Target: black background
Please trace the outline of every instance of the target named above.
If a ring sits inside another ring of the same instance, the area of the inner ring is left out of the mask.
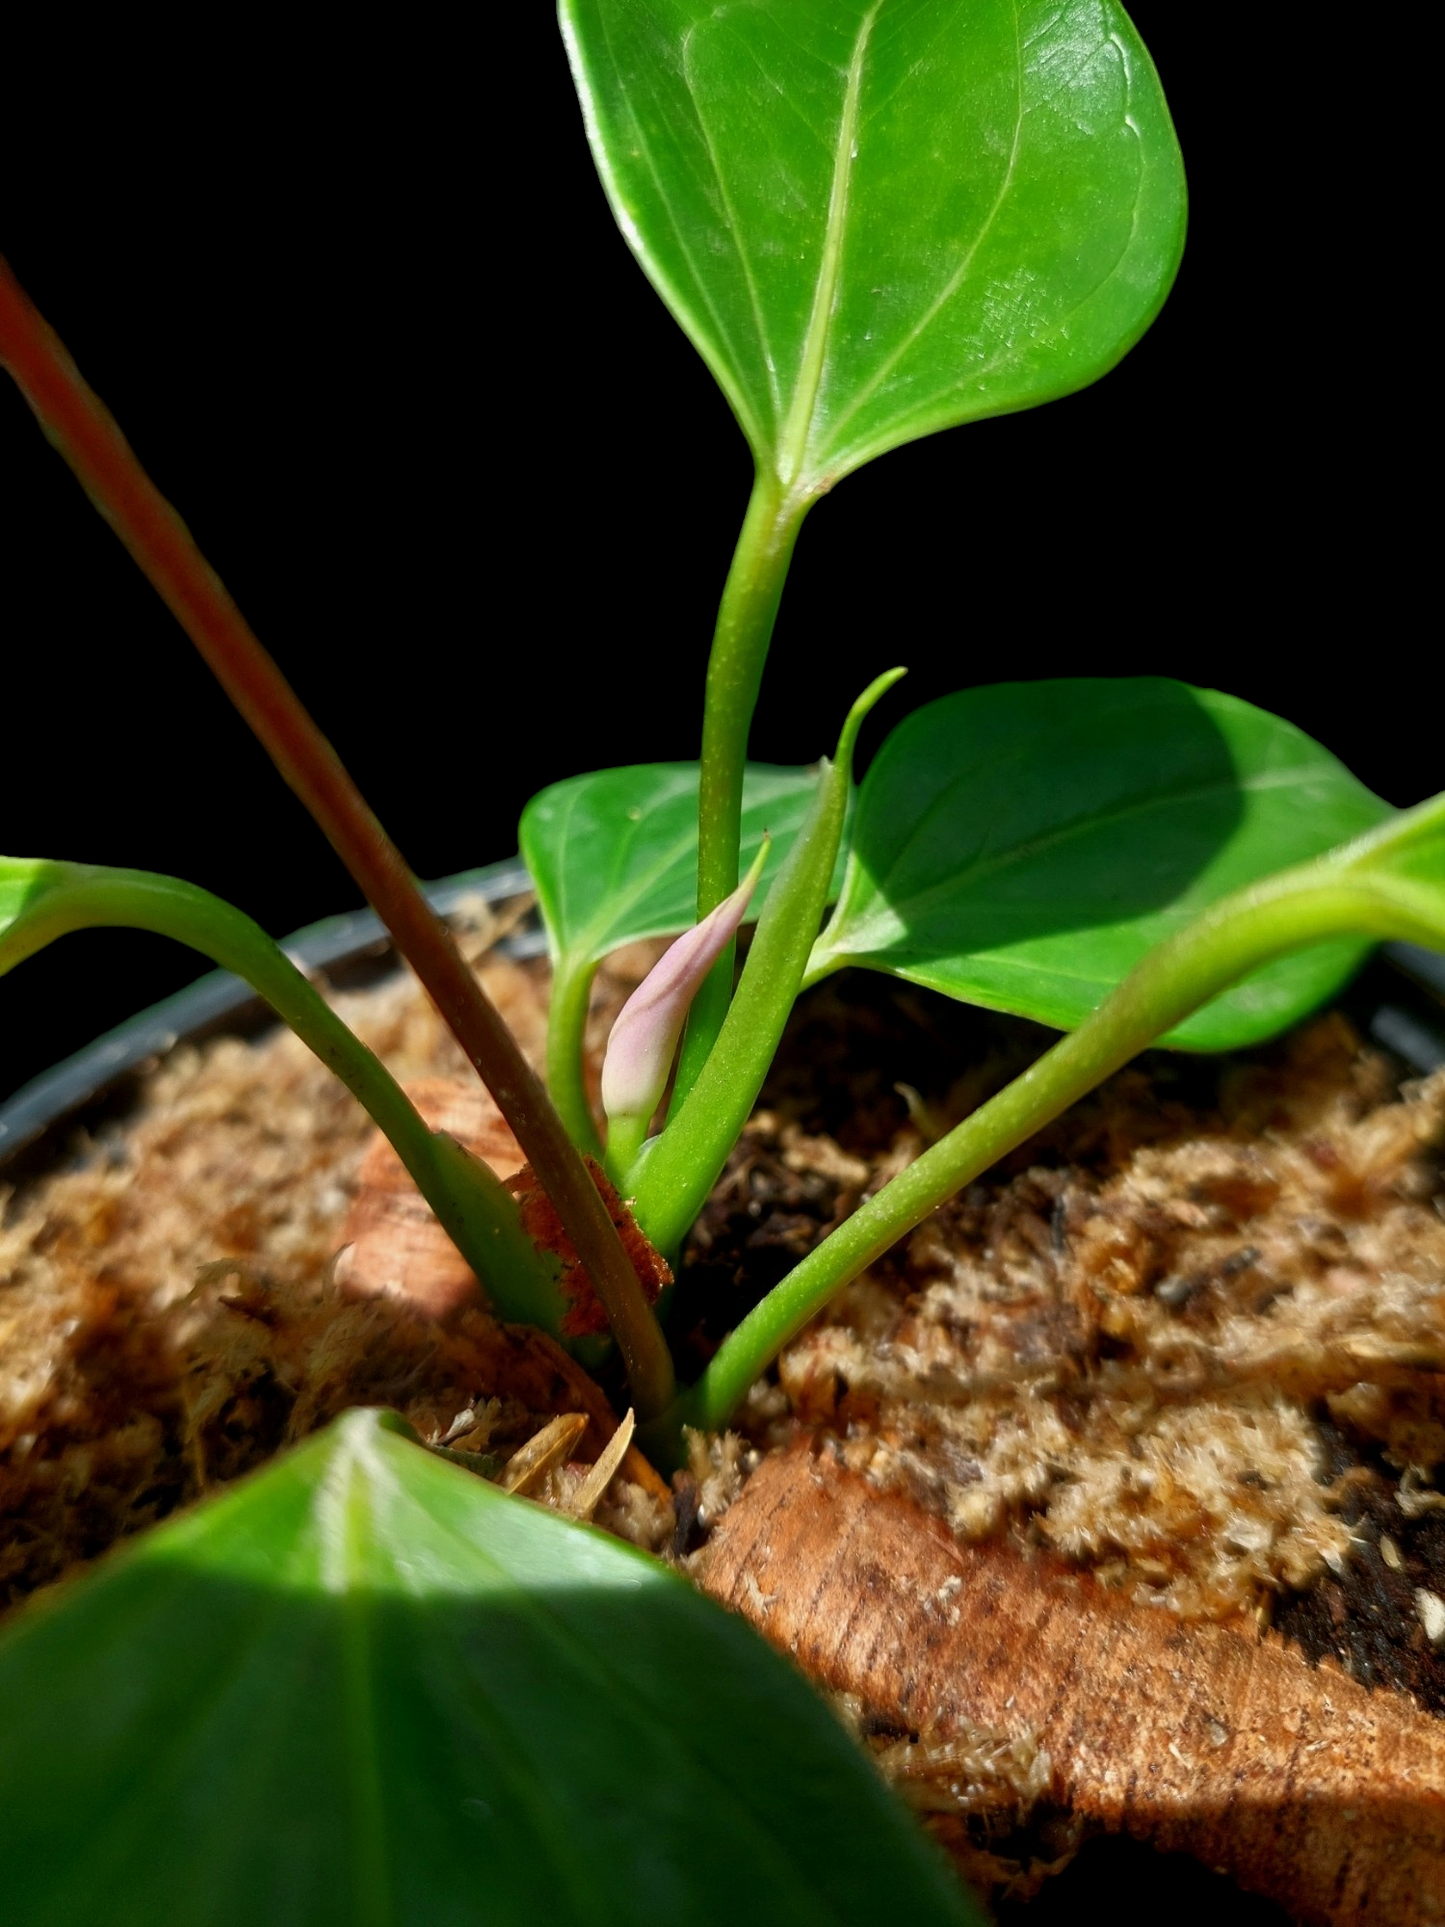
[[[165,30],[58,17],[34,49],[11,49],[0,77],[0,246],[343,754],[420,874],[439,875],[512,852],[519,807],[543,783],[590,766],[695,755],[706,639],[750,479],[744,444],[711,380],[629,258],[596,185],[550,10],[540,6],[262,38],[239,12]],[[914,665],[887,718],[950,688],[1008,676],[1161,672],[1224,688],[1292,716],[1394,803],[1440,787],[1438,672],[1418,633],[1402,473],[1390,455],[1399,391],[1378,288],[1385,269],[1361,197],[1374,150],[1339,104],[1355,78],[1349,44],[1302,44],[1290,9],[1226,40],[1216,10],[1141,0],[1132,8],[1168,89],[1192,178],[1192,234],[1180,282],[1152,333],[1103,384],[1062,404],[932,438],[853,476],[809,518],[785,600],[752,749],[768,760],[808,761],[829,746],[846,703],[881,666]],[[356,892],[6,383],[0,393],[0,848],[179,872],[235,900],[278,933],[355,902]],[[204,966],[158,939],[102,933],[69,938],[0,989],[0,1094]]]

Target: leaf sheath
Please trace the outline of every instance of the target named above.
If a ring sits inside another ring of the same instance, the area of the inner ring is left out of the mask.
[[[662,1251],[675,1250],[717,1178],[750,1112],[776,1051],[830,892],[830,882],[847,814],[852,756],[859,728],[872,707],[904,672],[898,668],[876,679],[851,708],[839,739],[835,762],[823,765],[814,805],[767,899],[739,986],[713,1051],[693,1089],[637,1166],[635,1208],[639,1222]]]

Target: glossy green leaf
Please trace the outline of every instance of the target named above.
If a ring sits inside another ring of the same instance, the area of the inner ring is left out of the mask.
[[[610,0],[563,0],[562,19],[595,158],[618,222],[646,272],[713,370],[765,470],[809,495],[889,448],[950,425],[1035,405],[1088,384],[1112,367],[1149,325],[1170,287],[1184,242],[1185,194],[1181,159],[1157,76],[1137,33],[1116,0]]]
[[[534,880],[554,959],[565,958],[571,967],[594,963],[620,945],[648,937],[676,935],[696,920],[698,764],[678,763],[630,766],[569,778],[540,791],[527,805],[520,824],[520,849]],[[749,913],[756,917],[806,815],[816,788],[817,769],[750,764],[745,774],[740,865],[747,870],[768,832],[773,843]],[[842,880],[841,856],[834,887]]]
[[[1332,756],[1297,728],[1237,699],[1162,679],[1140,678],[1003,684],[957,693],[912,714],[886,740],[861,786],[849,869],[837,909],[814,951],[809,981],[850,962],[883,969],[964,1000],[1072,1029],[1157,944],[1218,898],[1256,878],[1308,859],[1384,820],[1392,813]],[[1362,943],[1313,946],[1269,965],[1180,1024],[1165,1041],[1194,1049],[1236,1048],[1269,1035],[1337,990],[1364,954]]]
[[[0,1639],[0,1891],[6,1927],[154,1927],[162,1921],[236,1927],[538,1927],[538,1923],[734,1923],[758,1914],[804,1923],[893,1918],[956,1924],[976,1919],[943,1863],[819,1701],[755,1635],[654,1560],[501,1491],[424,1451],[375,1412],[353,1412],[269,1469],[110,1557],[96,1572],[21,1613]]]

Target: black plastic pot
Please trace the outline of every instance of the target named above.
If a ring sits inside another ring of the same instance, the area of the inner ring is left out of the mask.
[[[249,985],[229,972],[215,971],[129,1020],[21,1088],[0,1107],[0,1182],[21,1183],[53,1161],[75,1130],[92,1129],[121,1116],[134,1099],[141,1075],[178,1043],[197,1043],[218,1035],[255,1036],[280,1021]],[[374,912],[364,910],[334,916],[302,929],[284,941],[283,949],[304,972],[322,971],[337,988],[362,988],[400,967],[390,939]],[[427,884],[427,899],[443,914],[457,914],[470,902],[498,903],[531,889],[529,874],[517,857]],[[518,957],[542,954],[546,941],[536,915],[499,945],[507,954]]]

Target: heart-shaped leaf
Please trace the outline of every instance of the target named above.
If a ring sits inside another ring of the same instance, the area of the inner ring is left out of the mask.
[[[644,268],[722,385],[763,469],[808,497],[883,451],[946,426],[1035,405],[1088,384],[1116,363],[1156,315],[1177,270],[1186,220],[1182,163],[1157,76],[1139,37],[1116,0],[825,0],[563,0],[562,17],[594,156],[618,221]]]
[[[1140,678],[1003,684],[960,692],[913,713],[888,737],[861,786],[848,871],[836,913],[816,945],[808,981],[850,962],[883,969],[964,1000],[1073,1029],[1151,948],[1216,899],[1257,878],[1308,859],[1386,819],[1390,809],[1299,729],[1237,699],[1162,679]],[[1305,949],[1256,973],[1181,1024],[1165,1041],[1193,1049],[1241,1048],[1297,1018],[1341,986],[1364,952],[1362,944],[1337,943]]]
[[[536,1927],[537,1922],[730,1923],[756,1915],[760,1893],[773,1917],[816,1923],[865,1918],[961,1923],[977,1920],[942,1861],[805,1684],[751,1632],[654,1560],[501,1491],[424,1451],[375,1412],[353,1412],[266,1471],[114,1555],[100,1569],[23,1612],[0,1639],[0,1890],[7,1927],[149,1927],[175,1921],[218,1927]]]
[[[520,823],[520,847],[535,883],[553,955],[570,969],[591,965],[621,945],[647,937],[674,935],[691,926],[696,917],[699,767],[695,762],[630,766],[569,778],[542,790],[528,802]],[[766,832],[773,841],[749,913],[756,916],[807,812],[818,782],[816,769],[750,764],[745,771],[740,860],[744,871],[755,858]]]

